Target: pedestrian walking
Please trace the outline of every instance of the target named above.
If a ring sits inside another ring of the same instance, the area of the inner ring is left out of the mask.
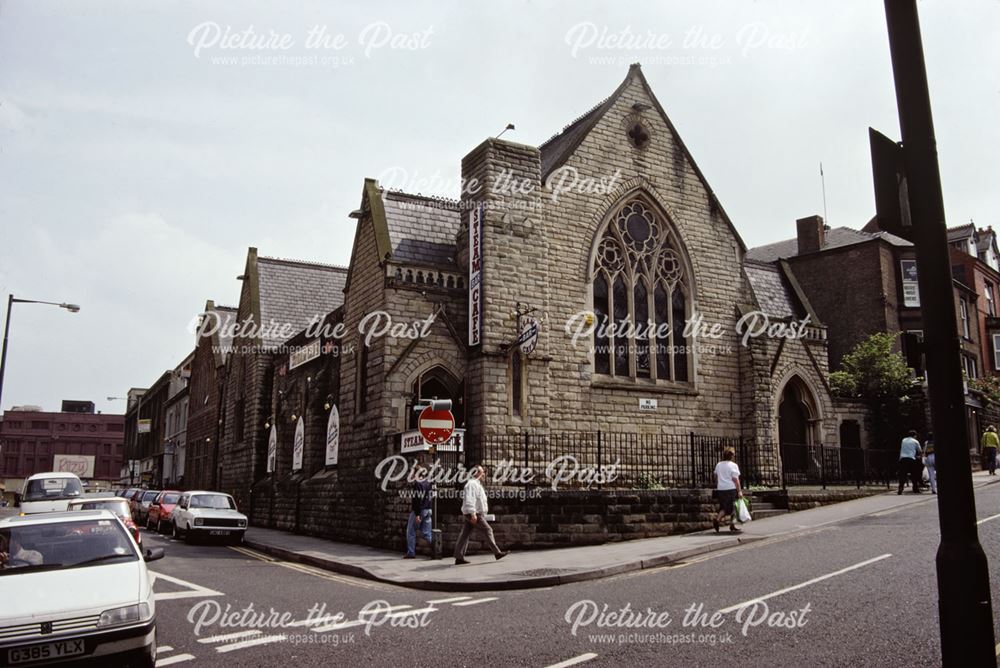
[[[486,493],[481,481],[485,476],[485,467],[477,466],[472,469],[472,475],[465,485],[463,493],[462,513],[464,519],[461,531],[455,547],[455,564],[460,565],[470,563],[465,559],[465,555],[470,537],[474,530],[480,531],[497,561],[503,558],[510,553],[500,549],[496,544],[493,531],[487,519],[488,511],[488,503]]]
[[[740,480],[740,471],[738,466],[735,462],[735,449],[728,447],[723,450],[723,459],[717,463],[713,473],[717,481],[716,492],[719,504],[718,514],[713,518],[713,525],[717,534],[720,530],[720,526],[725,517],[730,517],[730,531],[734,533],[742,532],[736,525],[737,518],[734,507],[736,499],[743,496]]]
[[[406,550],[405,559],[415,559],[417,532],[419,530],[424,540],[430,543],[432,539],[432,510],[433,502],[432,485],[426,478],[426,470],[422,464],[418,462],[413,469],[416,479],[411,487],[411,508],[406,529]]]
[[[933,434],[929,432],[924,445],[924,464],[927,468],[930,488],[932,494],[937,494],[936,473],[936,463]]]
[[[921,447],[915,430],[911,430],[901,441],[899,460],[899,477],[898,494],[901,495],[906,484],[907,477],[911,479],[914,493],[919,494],[922,480],[922,464],[917,468],[921,453]]]
[[[981,442],[982,452],[985,462],[986,467],[989,471],[989,475],[996,475],[996,471],[997,465],[996,460],[998,449],[1000,446],[1000,439],[994,426],[989,425],[982,437]]]

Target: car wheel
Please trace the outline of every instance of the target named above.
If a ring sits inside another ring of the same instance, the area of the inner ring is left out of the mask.
[[[180,531],[176,523],[171,522],[171,535],[173,539],[179,540],[182,536]]]
[[[163,523],[162,520],[158,520],[156,526],[156,532],[161,534],[164,533]]]
[[[151,519],[148,515],[147,517],[145,526],[147,530],[152,530],[151,521]]]
[[[188,525],[184,532],[184,539],[187,544],[193,544],[194,540],[194,537],[190,527],[190,525]]]

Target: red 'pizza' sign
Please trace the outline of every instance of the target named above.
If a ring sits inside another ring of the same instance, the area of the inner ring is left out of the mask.
[[[419,414],[418,427],[424,440],[433,445],[438,445],[447,442],[453,433],[455,426],[454,418],[450,410],[433,410],[428,406]]]

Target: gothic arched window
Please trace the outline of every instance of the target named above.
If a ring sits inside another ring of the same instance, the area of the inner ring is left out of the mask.
[[[690,287],[673,233],[668,224],[641,200],[633,199],[621,207],[608,223],[599,240],[593,267],[593,310],[596,318],[595,341],[595,373],[623,378],[686,382],[690,378],[688,344],[684,336],[684,328],[689,312]]]

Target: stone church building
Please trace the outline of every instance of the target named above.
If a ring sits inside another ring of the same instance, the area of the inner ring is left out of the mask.
[[[292,266],[257,256],[252,248],[237,320],[272,310],[297,326],[285,344],[272,337],[234,338],[234,347],[254,352],[230,355],[220,452],[212,459],[219,486],[250,505],[254,523],[369,544],[401,545],[407,503],[380,488],[373,472],[391,454],[422,454],[413,407],[429,399],[451,399],[460,436],[449,445],[466,464],[510,460],[533,467],[570,453],[589,466],[619,460],[624,487],[641,487],[638,472],[651,469],[658,488],[703,487],[720,448],[695,451],[708,438],[715,444],[739,443],[741,461],[753,466],[760,484],[777,484],[780,462],[778,443],[837,445],[843,421],[864,418],[830,396],[826,332],[785,263],[746,262],[748,249],[636,64],[612,94],[539,147],[491,138],[471,150],[462,161],[463,192],[456,201],[383,190],[375,180],[365,180],[356,220],[349,268]],[[654,499],[642,497],[634,512],[662,511],[662,521],[628,527],[630,513],[614,515],[615,491],[590,500],[590,522],[572,542],[599,542],[689,528],[692,519],[679,510],[683,498],[666,490]],[[559,492],[502,506],[501,537],[514,545],[558,545],[566,527],[589,523],[577,516],[563,515]],[[305,324],[315,317],[343,333],[311,335]],[[457,513],[457,501],[441,498],[443,521]],[[518,341],[523,331],[537,326],[537,340]],[[407,328],[383,329],[384,314]]]

